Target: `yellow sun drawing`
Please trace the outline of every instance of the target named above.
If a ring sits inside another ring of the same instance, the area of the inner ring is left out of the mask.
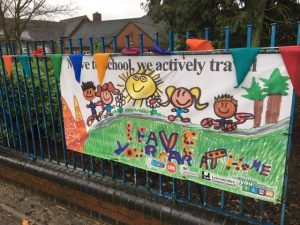
[[[123,87],[122,93],[124,93],[125,99],[128,104],[131,101],[133,101],[133,106],[138,105],[142,106],[143,102],[143,101],[152,96],[160,96],[161,93],[163,93],[160,89],[160,85],[164,82],[160,79],[160,75],[154,72],[156,71],[153,70],[141,69],[135,73],[131,74],[131,71],[127,71],[126,73],[123,73],[118,77],[124,81],[124,84],[118,84],[119,87]]]

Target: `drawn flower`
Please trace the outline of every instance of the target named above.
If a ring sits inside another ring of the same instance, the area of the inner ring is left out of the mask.
[[[147,107],[151,108],[151,109],[160,107],[161,105],[161,101],[162,101],[160,97],[161,96],[152,96],[148,98],[146,103]]]
[[[158,111],[154,108],[157,108],[161,106],[161,104],[162,100],[161,100],[160,96],[152,96],[148,98],[146,102],[147,107],[151,108],[150,114],[153,115],[155,115],[157,112]]]
[[[126,104],[124,95],[121,93],[117,95],[115,99],[116,101],[116,105],[118,108],[118,110],[121,114],[123,112],[123,108],[122,107]]]

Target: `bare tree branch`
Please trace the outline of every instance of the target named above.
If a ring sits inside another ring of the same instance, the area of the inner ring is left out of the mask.
[[[15,40],[19,41],[22,33],[28,24],[29,21],[38,18],[46,18],[53,15],[63,14],[61,13],[68,14],[76,9],[71,4],[59,5],[52,5],[49,0],[0,0],[0,30],[3,30],[5,38],[6,38],[8,42],[10,38],[14,36]]]

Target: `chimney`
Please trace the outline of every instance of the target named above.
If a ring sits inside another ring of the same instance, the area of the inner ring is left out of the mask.
[[[102,21],[102,17],[101,13],[96,12],[94,13],[93,14],[93,21]]]

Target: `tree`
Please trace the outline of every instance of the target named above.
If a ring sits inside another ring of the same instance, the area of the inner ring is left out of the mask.
[[[278,35],[281,41],[286,43],[296,39],[296,26],[297,22],[300,18],[300,7],[299,0],[262,0],[258,1],[250,0],[200,0],[147,0],[142,5],[154,21],[158,22],[162,20],[166,21],[173,30],[179,34],[183,35],[185,31],[191,31],[194,36],[199,36],[204,27],[208,27],[212,28],[212,34],[216,40],[220,40],[216,43],[220,48],[223,44],[224,34],[224,27],[228,25],[232,28],[231,46],[238,46],[245,45],[246,25],[251,23],[254,27],[253,32],[252,46],[259,46],[263,43],[268,40],[270,35],[269,24],[275,22],[279,24],[279,33],[283,32],[288,35]]]
[[[264,83],[265,88],[264,86],[263,92],[264,90],[268,96],[267,109],[266,113],[266,117],[265,119],[267,124],[271,123],[275,123],[278,122],[279,114],[280,116],[281,102],[282,96],[284,96],[288,95],[287,91],[288,89],[288,85],[287,81],[289,80],[289,76],[282,76],[278,68],[276,68],[272,73],[269,78],[270,79],[265,79],[261,78],[261,79]]]
[[[263,93],[263,89],[262,88],[256,80],[254,76],[252,79],[251,87],[241,87],[246,90],[247,94],[243,95],[242,96],[250,100],[253,100],[254,102],[254,122],[253,126],[254,128],[259,127],[261,123],[261,119],[263,108],[263,102],[266,96],[267,95]]]
[[[0,30],[3,29],[4,37],[8,43],[13,37],[17,41],[19,41],[22,33],[26,27],[29,21],[35,18],[40,17],[44,18],[48,16],[55,15],[62,13],[68,13],[74,9],[67,5],[53,5],[49,4],[47,0],[0,0]]]

